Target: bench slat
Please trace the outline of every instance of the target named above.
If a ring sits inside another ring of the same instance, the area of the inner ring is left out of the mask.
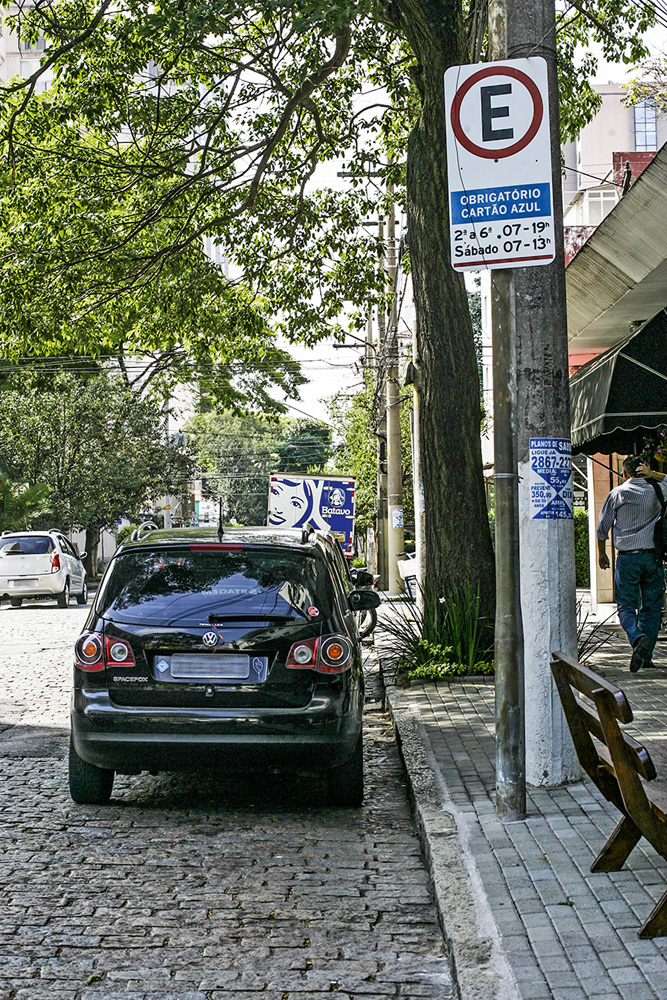
[[[625,695],[617,686],[607,681],[597,674],[561,652],[555,652],[552,656],[560,661],[570,684],[587,697],[593,700],[593,692],[601,688],[609,692],[613,700],[615,717],[620,721],[626,723],[633,721],[632,711]]]
[[[636,762],[636,769],[641,776],[648,781],[654,780],[658,775],[648,750],[631,736],[622,731],[622,737],[631,751]],[[597,713],[580,699],[577,699],[577,705],[584,718],[587,729],[601,744],[605,744],[604,732]],[[599,754],[602,747],[596,747]]]

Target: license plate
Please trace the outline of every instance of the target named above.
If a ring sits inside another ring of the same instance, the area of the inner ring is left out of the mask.
[[[162,681],[213,681],[217,680],[253,683],[262,683],[266,678],[268,667],[268,657],[243,654],[218,654],[179,653],[168,656],[156,656],[155,661],[155,678]]]
[[[20,579],[18,580],[12,580],[8,581],[10,585],[15,588],[30,587],[38,587],[38,579]]]

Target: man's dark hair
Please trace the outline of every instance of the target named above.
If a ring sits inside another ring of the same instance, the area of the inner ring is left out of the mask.
[[[644,461],[642,457],[636,456],[627,456],[623,463],[623,469],[629,477],[635,477],[637,473],[637,468]]]

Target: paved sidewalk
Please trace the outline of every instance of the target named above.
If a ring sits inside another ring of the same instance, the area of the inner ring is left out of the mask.
[[[463,1000],[505,998],[569,1000],[667,1000],[667,937],[640,941],[636,932],[667,886],[667,865],[643,839],[634,850],[623,872],[591,875],[589,867],[620,817],[588,780],[556,789],[530,788],[527,821],[505,825],[496,818],[494,803],[494,678],[471,678],[464,680],[397,688],[387,681],[386,693],[408,774],[446,933],[452,938]],[[635,727],[644,739],[667,738],[667,667],[630,675],[626,644],[619,639],[594,658],[595,668],[624,689],[635,712]],[[664,644],[655,658],[667,665],[667,648]]]

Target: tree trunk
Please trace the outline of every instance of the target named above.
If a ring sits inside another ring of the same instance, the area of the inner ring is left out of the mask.
[[[88,576],[97,576],[97,567],[98,549],[100,533],[100,527],[95,527],[91,528],[87,527],[85,533],[85,547],[87,555],[84,561],[84,565]]]
[[[482,468],[480,433],[481,412],[478,375],[472,328],[463,276],[453,271],[450,261],[449,221],[444,100],[444,70],[450,65],[466,61],[459,5],[453,2],[428,2],[424,0],[399,0],[399,24],[420,63],[418,83],[422,92],[422,113],[409,141],[407,177],[409,235],[421,377],[420,437],[425,499],[424,592],[433,601],[470,583],[474,593],[478,588],[483,605],[491,616],[495,591],[494,556],[488,522]]]

